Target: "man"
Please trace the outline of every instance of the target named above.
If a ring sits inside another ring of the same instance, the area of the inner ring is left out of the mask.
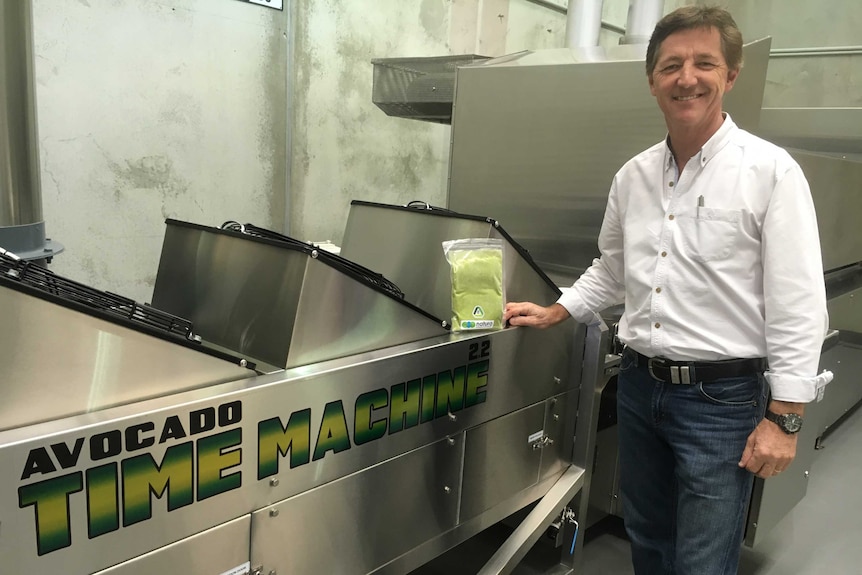
[[[824,284],[817,226],[809,188],[800,168],[785,151],[738,128],[722,109],[723,95],[732,89],[742,66],[742,37],[730,14],[719,8],[688,6],[669,14],[657,24],[648,47],[646,65],[649,87],[666,119],[667,138],[626,163],[613,179],[599,240],[600,257],[553,306],[543,307],[527,302],[507,304],[504,318],[510,325],[546,327],[572,317],[583,324],[598,321],[597,311],[625,300],[625,310],[619,325],[619,337],[625,345],[618,380],[618,410],[623,513],[631,544],[636,574],[735,574],[737,569],[753,475],[767,479],[784,471],[795,456],[796,438],[806,402],[813,401],[832,374],[817,375],[820,350],[827,325]]]

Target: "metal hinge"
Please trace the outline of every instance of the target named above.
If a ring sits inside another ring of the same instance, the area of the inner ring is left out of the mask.
[[[535,450],[542,449],[547,446],[552,445],[555,441],[546,435],[543,435],[541,438],[531,443],[532,449]]]

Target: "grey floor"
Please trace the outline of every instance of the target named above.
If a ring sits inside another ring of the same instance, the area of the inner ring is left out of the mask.
[[[821,450],[817,451],[806,496],[755,549],[744,548],[738,575],[862,575],[862,421],[862,409],[858,409],[828,435]],[[633,575],[630,563],[630,549],[620,522],[615,518],[607,518],[589,530],[585,538],[583,574],[588,575]],[[456,575],[477,573],[511,531],[508,527],[498,524],[414,572],[410,575]],[[561,551],[548,541],[540,540],[515,570],[513,575],[538,575],[549,573],[558,563]]]

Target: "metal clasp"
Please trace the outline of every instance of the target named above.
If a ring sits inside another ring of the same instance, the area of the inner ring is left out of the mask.
[[[670,383],[675,384],[691,384],[693,380],[692,375],[693,375],[691,366],[686,365],[680,366],[668,366],[670,374]],[[661,381],[665,381],[663,378],[656,375],[653,370],[653,366],[657,363],[661,367],[663,367],[664,360],[660,358],[651,358],[648,362],[648,371],[653,378]]]
[[[671,384],[691,384],[690,370],[690,366],[670,366],[671,380]]]

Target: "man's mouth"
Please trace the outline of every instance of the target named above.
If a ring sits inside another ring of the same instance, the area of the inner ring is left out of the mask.
[[[682,96],[678,96],[674,97],[674,100],[679,101],[689,101],[701,97],[701,94],[694,94],[696,95]]]

